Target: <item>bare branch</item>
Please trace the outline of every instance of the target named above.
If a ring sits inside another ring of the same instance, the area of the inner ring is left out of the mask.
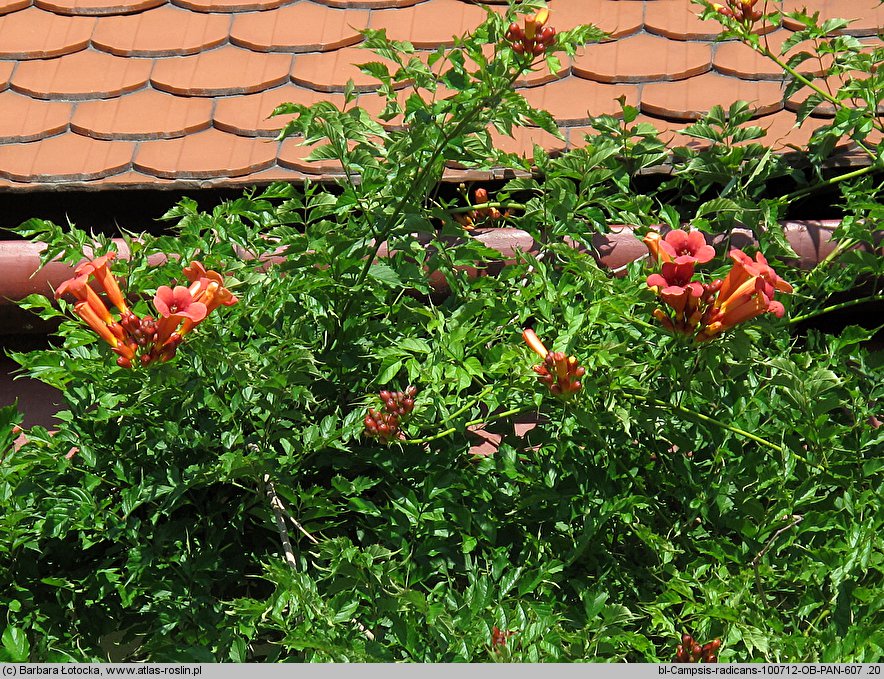
[[[270,504],[283,547],[286,561],[293,570],[297,570],[297,562],[292,547],[284,518],[288,518],[313,544],[318,544],[318,540],[301,526],[299,522],[289,513],[280,499],[270,478],[269,474],[265,474],[263,479],[265,486],[265,491],[270,501]],[[371,641],[375,641],[375,635],[358,620],[354,618],[351,621],[365,638]]]
[[[270,505],[273,512],[276,524],[281,540],[286,560],[288,564],[293,570],[297,570],[297,561],[294,555],[289,536],[283,517],[283,510],[277,494],[268,474],[265,474],[264,481],[266,493],[270,500]]]

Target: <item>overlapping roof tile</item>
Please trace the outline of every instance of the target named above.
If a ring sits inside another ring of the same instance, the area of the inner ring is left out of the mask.
[[[377,117],[383,107],[375,82],[354,64],[385,60],[361,48],[363,28],[384,29],[389,37],[413,42],[421,59],[481,22],[486,7],[503,12],[504,0],[113,0],[0,0],[0,189],[175,187],[252,184],[328,176],[342,171],[334,161],[311,162],[295,138],[278,143],[274,136],[290,117],[268,117],[275,107],[287,101],[308,105],[325,99],[341,107],[349,79],[360,93],[356,103]],[[593,116],[619,113],[618,97],[640,110],[640,121],[654,124],[671,144],[703,145],[679,131],[713,107],[745,98],[754,107],[754,123],[768,130],[769,140],[782,150],[802,143],[834,114],[831,106],[820,105],[801,128],[794,128],[794,112],[808,94],[802,89],[786,99],[779,69],[735,41],[716,42],[720,24],[699,19],[697,6],[689,0],[548,0],[553,23],[560,31],[593,22],[611,37],[582,49],[553,75],[543,67],[521,77],[515,84],[532,105],[548,109],[562,130],[563,140],[536,128],[516,129],[513,138],[492,134],[500,149],[528,155],[536,142],[552,152],[582,145]],[[876,0],[782,0],[784,9],[819,12],[823,19],[839,16],[856,20],[843,30],[872,47],[882,44],[876,33],[884,23],[884,6]],[[792,19],[762,38],[777,50],[801,25]],[[446,178],[481,176],[481,172],[450,168]],[[817,77],[824,65],[809,60],[801,68]],[[402,124],[396,117],[384,124],[389,128]],[[405,98],[409,83],[397,83]]]

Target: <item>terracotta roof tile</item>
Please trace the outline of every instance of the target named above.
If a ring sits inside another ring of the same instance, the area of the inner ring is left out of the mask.
[[[0,0],[0,15],[6,14],[12,12],[25,8],[31,5],[31,0]]]
[[[799,128],[795,126],[795,117],[791,112],[781,111],[776,113],[758,118],[750,123],[762,127],[766,132],[765,136],[758,142],[771,145],[775,150],[787,150],[788,145],[799,146],[806,145],[814,131],[831,121],[815,118],[807,118]]]
[[[49,102],[37,100],[9,91],[0,93],[0,143],[4,144],[33,141],[65,131],[70,120],[71,104],[63,102]]]
[[[309,175],[333,174],[338,175],[343,172],[342,165],[335,159],[326,159],[314,161],[309,161],[305,159],[319,144],[302,144],[303,139],[291,138],[283,141],[280,146],[278,161],[281,166],[299,171]]]
[[[550,71],[546,63],[541,64],[524,75],[518,78],[515,82],[516,87],[535,87],[547,84],[566,77],[570,75],[571,71],[571,58],[563,55],[560,58],[561,65],[559,70],[555,72]]]
[[[68,99],[72,100],[113,97],[139,89],[147,83],[153,65],[152,61],[117,57],[90,50],[83,51],[46,61],[28,61],[19,63],[11,81],[11,88],[39,99]]]
[[[819,11],[821,21],[833,18],[853,19],[843,33],[861,36],[869,36],[877,34],[884,25],[884,6],[877,0],[783,0],[783,12],[793,12],[805,9],[810,16]],[[803,27],[801,23],[790,18],[784,16],[784,24],[795,31]]]
[[[89,180],[109,176],[127,168],[131,162],[135,144],[119,141],[112,142],[95,140],[71,132],[34,142],[5,146],[0,151],[0,176],[15,180],[26,181],[58,182],[72,180]]]
[[[132,13],[141,11],[165,4],[168,0],[35,0],[35,6],[62,15],[100,16]]]
[[[533,157],[534,144],[540,145],[550,153],[558,153],[565,149],[566,142],[539,128],[526,128],[514,128],[512,137],[501,134],[495,130],[491,130],[491,135],[495,148],[506,153],[512,153],[525,157]]]
[[[95,25],[95,19],[82,17],[65,17],[33,7],[28,7],[19,11],[0,16],[0,57],[8,59],[43,59],[72,53],[84,49],[88,44]]]
[[[347,47],[332,52],[295,55],[291,72],[291,80],[306,87],[325,92],[343,92],[348,81],[352,79],[358,91],[376,90],[379,85],[378,81],[362,72],[357,65],[372,62],[385,63],[393,73],[396,69],[395,64],[367,50],[356,47]]]
[[[129,170],[90,182],[90,186],[99,186],[115,188],[153,188],[168,187],[172,186],[173,182],[162,179],[133,170]]]
[[[746,79],[763,80],[783,80],[783,72],[772,60],[758,53],[751,48],[738,42],[730,42],[717,46],[713,66],[720,73]],[[762,37],[762,42],[775,54],[779,55],[783,44],[794,32],[787,30],[779,30]],[[821,60],[809,59],[800,65],[799,70],[803,75],[820,76],[831,64],[831,58]],[[800,43],[787,52],[785,58],[787,59],[798,53],[812,51],[812,46],[804,43]]]
[[[340,108],[344,105],[344,96],[340,94],[321,93],[294,85],[289,84],[260,93],[224,98],[217,101],[214,116],[215,128],[243,136],[275,136],[293,116],[283,116],[269,117],[273,110],[283,103],[295,103],[309,105],[323,101],[330,101]]]
[[[630,35],[641,29],[644,10],[644,3],[631,0],[551,0],[548,4],[551,11],[550,25],[554,24],[557,30],[568,30],[583,24],[591,23],[614,38]]]
[[[212,123],[212,101],[205,99],[191,99],[173,96],[148,89],[144,89],[129,96],[78,103],[71,119],[71,130],[95,138],[111,140],[115,139],[146,140],[178,137],[210,127]]]
[[[165,56],[193,54],[227,42],[231,18],[224,15],[199,14],[166,5],[154,9],[131,15],[109,17],[99,22],[91,41],[97,49],[121,56]]]
[[[281,84],[287,80],[292,58],[289,54],[261,54],[231,46],[225,46],[196,55],[174,59],[158,60],[150,80],[155,88],[175,94],[190,96],[220,96],[256,92]]]
[[[743,80],[710,73],[693,78],[690,88],[676,82],[657,82],[644,85],[641,97],[641,109],[646,113],[679,120],[695,120],[707,112],[716,104],[726,107],[735,101],[742,100],[748,101],[756,110],[756,115],[762,115],[780,110],[783,106],[781,84],[773,82]]]
[[[275,166],[268,169],[245,175],[236,183],[240,185],[260,184],[278,181],[293,182],[302,182],[307,178],[306,174],[291,169]]]
[[[644,33],[611,42],[585,46],[583,53],[573,58],[572,71],[577,75],[602,82],[638,82],[680,80],[704,73],[710,69],[712,61],[712,48],[708,43],[674,41]]]
[[[390,38],[409,40],[417,46],[416,57],[426,60],[435,46],[449,42],[484,19],[482,3],[471,0],[0,0],[0,181],[8,190],[25,191],[60,182],[72,188],[233,186],[276,179],[330,178],[341,172],[335,162],[307,163],[295,139],[280,144],[269,139],[287,120],[267,118],[275,106],[287,100],[307,104],[328,99],[340,107],[349,78],[361,92],[356,103],[378,118],[383,106],[375,80],[361,73],[354,64],[385,60],[359,46],[361,27],[385,28]],[[565,142],[537,129],[515,130],[516,140],[494,134],[501,148],[530,156],[534,140],[553,150],[582,145],[591,115],[619,113],[616,97],[621,93],[641,111],[639,120],[653,123],[667,139],[696,148],[703,145],[678,131],[713,105],[746,98],[757,106],[755,122],[769,128],[778,145],[805,142],[813,130],[831,119],[833,108],[822,104],[800,130],[793,129],[794,113],[784,109],[780,72],[751,51],[733,42],[715,43],[719,24],[698,20],[699,7],[688,0],[548,0],[554,26],[561,31],[589,21],[613,35],[613,41],[581,48],[573,60],[563,56],[561,71],[551,75],[544,64],[515,83],[532,104],[550,110],[566,137]],[[860,18],[848,31],[869,36],[884,23],[884,11],[875,0],[784,0],[787,11],[804,4],[826,17],[847,13]],[[446,168],[446,179],[500,176],[499,171]],[[767,37],[776,49],[797,25],[788,19],[788,26]],[[807,93],[798,91],[784,105],[796,110]],[[412,93],[405,81],[398,84],[400,103]],[[402,125],[401,115],[381,123],[390,130]],[[506,0],[492,0],[488,5],[497,12],[506,10]],[[882,44],[878,38],[863,39],[871,45]]]
[[[275,9],[283,5],[291,4],[292,0],[172,0],[173,3],[184,8],[199,12],[240,12],[263,11]]]
[[[427,0],[312,0],[331,7],[347,9],[379,9],[409,7]]]
[[[371,13],[371,29],[385,29],[388,38],[398,40],[408,40],[417,48],[434,48],[440,45],[451,45],[454,41],[453,36],[459,36],[473,28],[485,19],[485,12],[481,7],[454,0],[429,0],[411,7],[388,10],[376,10]]]
[[[229,40],[235,44],[261,52],[277,51],[295,53],[333,50],[363,41],[359,30],[367,28],[369,12],[365,11],[346,11],[306,2],[298,2],[275,11],[245,14],[235,17]]]
[[[218,130],[210,129],[180,138],[141,143],[134,159],[134,169],[163,178],[202,178],[226,176],[235,177],[265,169],[273,165],[279,143],[257,138],[247,138],[229,134]]]
[[[676,40],[701,40],[712,41],[721,31],[721,23],[712,20],[704,21],[699,18],[702,8],[698,5],[688,6],[684,0],[656,0],[645,4],[644,28],[649,32]]]
[[[863,78],[868,77],[866,74],[847,73],[842,76],[831,77],[823,81],[815,82],[824,92],[835,93],[853,77]],[[798,111],[802,104],[812,92],[808,87],[802,87],[791,95],[785,102],[785,107],[791,111]],[[835,108],[831,103],[824,101],[814,108],[812,115],[832,118],[835,114]],[[845,103],[854,106],[866,105],[864,101],[852,99],[845,99]],[[884,102],[878,102],[878,115],[884,115]]]
[[[638,86],[630,84],[604,84],[572,77],[541,87],[520,90],[532,107],[548,110],[555,118],[559,125],[587,125],[592,118],[601,115],[617,115],[621,110],[617,98],[625,95],[627,105],[638,106]]]
[[[15,67],[15,62],[0,61],[0,91],[5,90],[9,85],[9,81]]]

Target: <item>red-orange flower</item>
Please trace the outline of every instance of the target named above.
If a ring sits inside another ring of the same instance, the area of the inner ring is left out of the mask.
[[[203,320],[208,312],[205,304],[194,300],[189,289],[183,286],[177,286],[173,289],[167,286],[160,286],[154,298],[154,305],[160,315],[165,318],[174,317],[179,319],[188,318],[195,322],[199,322]]]
[[[110,312],[104,303],[98,295],[88,284],[88,275],[77,275],[60,284],[55,293],[55,298],[59,299],[65,294],[72,294],[79,302],[87,302],[92,309],[102,320],[106,324],[112,323],[113,319]]]
[[[75,270],[76,276],[94,276],[96,280],[111,302],[123,315],[130,311],[124,297],[115,278],[107,265],[116,257],[116,253],[110,252],[94,260],[79,265]]]
[[[731,251],[730,256],[734,263],[730,271],[724,280],[708,316],[706,326],[697,337],[698,341],[707,341],[738,324],[752,319],[764,313],[772,313],[778,317],[782,317],[785,311],[784,306],[773,298],[776,292],[792,293],[793,287],[778,276],[761,253],[756,253],[755,261],[741,251],[736,249]]]
[[[705,263],[711,261],[715,255],[714,248],[706,244],[704,235],[698,230],[684,231],[680,229],[672,229],[664,237],[655,231],[649,231],[643,239],[653,262],[671,262],[680,257],[689,257],[696,263]]]
[[[110,328],[106,322],[98,315],[89,303],[85,301],[75,303],[74,307],[75,313],[83,319],[87,324],[93,330],[106,342],[112,347],[116,347],[120,345],[120,339]]]
[[[154,305],[161,318],[157,324],[155,343],[160,347],[166,342],[182,322],[189,323],[188,330],[203,320],[208,313],[207,306],[201,302],[194,301],[189,289],[183,286],[177,286],[173,289],[167,286],[160,286],[154,298]],[[185,333],[179,331],[179,336]]]
[[[585,368],[579,365],[576,357],[567,355],[562,352],[549,352],[532,329],[524,329],[523,338],[532,350],[544,359],[542,363],[532,368],[538,375],[538,380],[549,388],[552,394],[558,396],[568,396],[579,391],[582,387],[580,379],[585,373]]]
[[[686,290],[698,298],[702,293],[702,284],[692,280],[694,273],[696,259],[690,256],[680,256],[671,261],[663,262],[661,273],[648,276],[646,282],[649,287],[665,294],[677,295]]]
[[[523,338],[531,349],[540,356],[541,359],[545,359],[549,352],[542,342],[533,330],[534,329],[523,329]]]
[[[786,312],[783,305],[774,299],[775,292],[792,292],[792,287],[775,273],[762,254],[758,252],[754,260],[741,251],[735,249],[729,254],[734,264],[725,279],[703,284],[693,279],[696,254],[704,255],[690,244],[689,235],[676,237],[675,244],[682,243],[686,249],[694,249],[694,255],[683,254],[670,261],[664,261],[661,273],[648,276],[646,283],[670,309],[668,313],[660,308],[652,313],[668,330],[693,337],[700,342],[707,341],[736,325],[768,312],[780,317]],[[653,245],[660,253],[661,258],[672,256],[659,239],[651,238]]]
[[[205,305],[207,314],[210,313],[220,305],[230,306],[236,304],[238,300],[223,284],[223,277],[217,272],[210,270],[206,270],[200,262],[194,261],[189,266],[184,268],[183,272],[190,282],[189,291],[194,301]],[[191,319],[185,319],[181,331],[182,335],[190,331],[198,322]]]
[[[679,257],[691,257],[695,263],[706,263],[712,260],[716,254],[713,247],[708,245],[702,232],[698,230],[692,230],[688,232],[678,229],[672,229],[659,244],[661,249],[673,260]]]
[[[759,0],[727,0],[727,6],[717,3],[712,3],[712,8],[721,15],[736,19],[742,22],[754,23],[763,17],[763,12],[759,9],[754,8]]]
[[[63,283],[56,292],[56,298],[68,293],[77,299],[74,310],[118,355],[117,364],[130,369],[135,358],[144,366],[154,361],[164,362],[173,358],[186,333],[203,320],[216,306],[235,304],[238,300],[223,284],[223,278],[216,272],[206,270],[199,262],[193,262],[183,271],[191,282],[191,287],[177,286],[173,288],[162,286],[158,289],[153,301],[159,315],[156,321],[150,316],[139,317],[128,309],[116,280],[108,269],[108,262],[114,258],[114,252],[89,262],[77,266],[75,277]],[[87,284],[93,275],[114,305],[120,310],[121,318],[117,322],[103,300]]]
[[[659,232],[655,231],[649,231],[643,239],[643,241],[648,249],[652,262],[664,262],[671,261],[671,257],[660,247],[663,239]]]
[[[507,645],[506,644],[507,639],[517,633],[517,631],[509,630],[504,631],[499,629],[497,626],[493,626],[491,637],[492,647],[499,653],[499,647]]]

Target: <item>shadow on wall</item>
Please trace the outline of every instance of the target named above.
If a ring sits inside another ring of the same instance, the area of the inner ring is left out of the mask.
[[[23,377],[16,378],[16,372],[20,366],[6,355],[11,351],[25,351],[44,347],[46,342],[38,344],[30,342],[25,346],[16,342],[0,344],[0,407],[11,405],[17,402],[18,409],[24,416],[23,426],[27,428],[36,425],[52,428],[55,413],[62,409],[63,399],[60,391],[39,381]]]

